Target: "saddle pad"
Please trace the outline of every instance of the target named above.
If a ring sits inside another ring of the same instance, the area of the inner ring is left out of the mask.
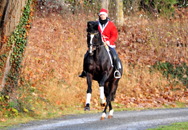
[[[119,69],[123,68],[122,67],[119,61],[118,60]]]

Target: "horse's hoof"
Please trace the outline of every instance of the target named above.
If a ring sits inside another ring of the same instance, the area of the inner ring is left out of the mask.
[[[90,107],[85,107],[84,111],[90,111]]]
[[[106,103],[101,103],[101,105],[100,103],[101,107],[105,107],[106,105]]]
[[[106,114],[107,113],[103,112],[101,118],[101,120],[104,120],[106,116]]]
[[[110,119],[114,116],[113,115],[114,110],[112,110],[114,109],[110,110],[109,114],[108,119]]]
[[[109,115],[108,118],[109,119],[113,118],[113,116],[111,115]]]
[[[104,120],[104,116],[103,118],[102,116],[100,120]]]

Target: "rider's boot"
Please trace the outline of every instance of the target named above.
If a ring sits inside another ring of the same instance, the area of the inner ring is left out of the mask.
[[[116,69],[114,73],[114,77],[117,78],[121,78],[121,74],[119,70],[121,69],[119,64],[119,60],[117,60],[115,64],[115,67]]]
[[[85,71],[81,71],[83,72],[78,76],[82,78],[86,77],[86,72]]]
[[[121,78],[121,74],[119,70],[121,69],[120,63],[118,62],[120,62],[119,58],[112,49],[110,52],[111,52],[113,59],[115,69],[114,76],[116,78]]]
[[[82,78],[86,77],[86,71],[84,71],[84,63],[83,61],[83,69],[82,73],[78,76]],[[86,58],[88,54],[88,50],[84,56],[84,61],[85,61]]]

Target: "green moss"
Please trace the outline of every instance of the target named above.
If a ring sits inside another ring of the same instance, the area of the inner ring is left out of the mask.
[[[150,130],[188,130],[188,122],[183,122],[181,123],[172,123],[171,125],[167,126],[161,126],[157,128],[153,129],[147,129]]]

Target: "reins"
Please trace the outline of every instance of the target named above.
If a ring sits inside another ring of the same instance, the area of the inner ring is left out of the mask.
[[[95,35],[99,33],[99,32],[94,33],[88,32],[90,35]]]
[[[94,44],[92,45],[96,47],[96,49],[101,47],[106,45],[104,44],[104,42],[103,45],[96,45]],[[90,35],[95,35],[99,33],[99,32],[94,33],[88,32]]]

